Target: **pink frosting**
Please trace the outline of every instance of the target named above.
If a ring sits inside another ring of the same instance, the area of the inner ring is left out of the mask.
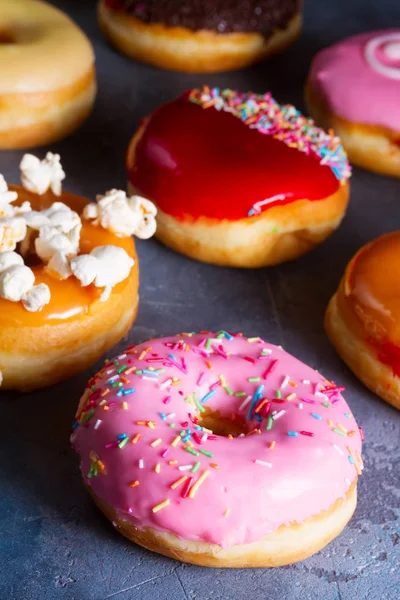
[[[333,114],[353,122],[386,127],[400,132],[400,112],[399,108],[400,90],[400,56],[398,51],[400,44],[400,29],[391,29],[357,35],[344,40],[319,52],[313,60],[310,73],[310,84],[321,93]],[[390,35],[391,39],[377,41],[375,49],[371,52],[372,60],[368,57],[367,45],[371,48],[375,46],[373,42],[376,38]],[[388,72],[392,75],[383,74]]]
[[[81,468],[84,479],[97,496],[114,506],[119,516],[139,528],[150,527],[177,535],[182,539],[215,543],[223,547],[257,541],[283,524],[300,522],[327,509],[338,499],[344,496],[362,468],[360,431],[338,387],[279,347],[264,342],[222,332],[212,333],[203,332],[153,340],[130,349],[106,365],[88,385],[79,407],[72,442],[81,459]],[[229,438],[204,432],[196,423],[200,405],[238,423],[246,436]],[[184,476],[189,477],[174,489],[169,486]],[[203,484],[191,490],[200,477]],[[152,509],[167,500],[157,512]]]

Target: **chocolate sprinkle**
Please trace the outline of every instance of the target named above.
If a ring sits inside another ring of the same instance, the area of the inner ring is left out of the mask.
[[[162,23],[169,26],[179,26],[193,30],[211,30],[219,33],[244,32],[251,32],[260,33],[267,38],[277,29],[284,29],[288,22],[300,9],[301,0],[106,0],[109,7],[115,10],[120,10],[137,18],[146,23]]]

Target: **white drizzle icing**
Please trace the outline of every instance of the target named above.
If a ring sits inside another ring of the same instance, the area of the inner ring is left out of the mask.
[[[389,33],[384,35],[378,36],[368,41],[365,47],[365,57],[371,68],[382,75],[395,80],[400,80],[400,67],[383,64],[377,57],[376,52],[379,47],[387,42],[392,42],[383,49],[389,59],[400,58],[400,33]]]

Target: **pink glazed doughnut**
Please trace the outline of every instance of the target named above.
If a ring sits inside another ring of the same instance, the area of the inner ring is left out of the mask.
[[[312,63],[306,88],[306,102],[310,113],[317,122],[326,129],[332,128],[341,139],[351,162],[362,167],[379,173],[400,177],[400,112],[399,108],[400,88],[400,29],[390,29],[353,36],[323,50],[316,55]]]
[[[306,558],[322,548],[341,532],[355,510],[357,480],[362,468],[360,430],[337,386],[278,347],[264,342],[259,338],[247,338],[222,331],[217,333],[203,332],[152,340],[128,349],[104,367],[89,383],[79,405],[71,441],[80,458],[84,481],[96,503],[123,535],[146,548],[183,561],[205,566],[226,567],[266,567],[284,565]]]

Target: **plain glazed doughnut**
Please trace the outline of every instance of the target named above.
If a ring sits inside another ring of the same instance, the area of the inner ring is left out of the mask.
[[[26,148],[52,143],[72,133],[90,114],[94,101],[96,89],[93,48],[84,33],[63,13],[51,5],[37,0],[0,0],[0,149]]]
[[[283,50],[298,37],[302,26],[301,4],[299,0],[234,0],[198,0],[161,2],[157,0],[100,0],[98,7],[99,23],[104,34],[113,45],[130,57],[162,68],[190,72],[215,72],[242,68]]]
[[[138,264],[132,232],[141,237],[150,237],[149,225],[143,224],[143,213],[130,209],[124,192],[113,190],[98,198],[97,205],[82,197],[62,191],[61,182],[64,176],[58,156],[48,154],[45,160],[40,161],[31,155],[25,155],[21,165],[23,186],[12,186],[8,189],[4,179],[0,177],[0,373],[2,377],[1,389],[26,391],[51,385],[87,368],[128,332],[136,315],[138,306]],[[130,213],[136,219],[135,230],[126,230]],[[125,197],[126,210],[122,217],[114,201],[117,195],[120,209]]]
[[[400,306],[399,297],[400,275],[400,232],[396,231],[379,237],[360,249],[349,263],[337,291],[331,299],[326,313],[325,324],[329,336],[338,353],[359,379],[371,390],[387,402],[400,409]]]
[[[321,126],[327,128],[332,127],[336,134],[340,137],[351,162],[359,166],[382,174],[400,177],[400,113],[399,108],[400,86],[400,29],[390,29],[355,35],[321,51],[313,59],[306,89],[306,101],[310,113]]]
[[[303,559],[318,551],[339,534],[355,510],[357,478],[362,469],[360,431],[341,393],[343,389],[277,347],[256,338],[247,338],[221,331],[217,333],[204,332],[151,340],[127,350],[110,362],[89,382],[80,402],[71,441],[79,456],[83,479],[96,503],[118,530],[129,539],[149,549],[186,562],[215,567],[266,567],[283,565]]]
[[[157,237],[171,248],[196,259],[221,265],[241,267],[257,267],[273,265],[299,257],[320,243],[338,227],[345,213],[349,195],[349,163],[338,138],[321,130],[290,105],[279,105],[270,95],[240,94],[232,90],[202,88],[193,90],[162,106],[144,120],[132,140],[127,155],[129,188],[152,200],[159,207]]]

